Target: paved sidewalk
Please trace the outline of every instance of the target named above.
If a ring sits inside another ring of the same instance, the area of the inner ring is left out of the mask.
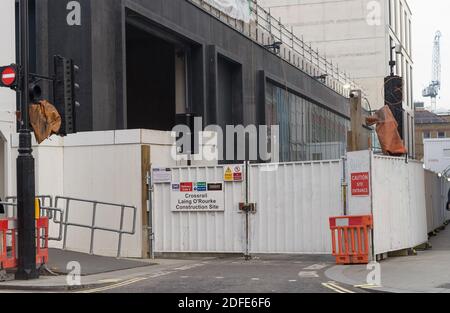
[[[419,252],[417,256],[390,258],[381,263],[381,271],[382,287],[372,288],[381,292],[432,293],[450,293],[450,226],[431,239],[432,249],[427,251]],[[328,278],[348,285],[357,286],[367,285],[366,277],[369,273],[365,266],[335,266],[327,271],[325,274]]]
[[[100,288],[106,286],[123,283],[141,277],[160,277],[172,272],[183,271],[207,262],[210,258],[199,258],[187,260],[163,260],[165,259],[136,261],[134,260],[117,260],[119,264],[126,264],[125,261],[131,262],[127,264],[135,264],[132,262],[140,262],[143,266],[136,267],[129,269],[114,271],[103,272],[98,274],[83,276],[81,278],[81,285],[77,286],[69,286],[67,282],[67,275],[53,276],[42,276],[39,280],[25,281],[16,281],[0,282],[0,291],[7,291],[11,290],[22,291],[60,292],[78,290],[90,288]]]

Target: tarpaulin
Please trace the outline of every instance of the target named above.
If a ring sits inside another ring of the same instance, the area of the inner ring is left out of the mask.
[[[244,22],[249,23],[251,19],[250,4],[248,0],[206,0],[206,2],[221,11],[233,18],[244,21]]]
[[[376,125],[376,131],[384,154],[395,156],[400,156],[406,154],[407,150],[402,139],[398,131],[398,124],[394,117],[390,108],[386,105],[372,116],[367,118],[366,122],[368,126]]]
[[[30,105],[29,108],[30,123],[33,128],[37,142],[40,144],[54,134],[58,134],[60,130],[62,122],[61,117],[56,108],[46,100],[43,100],[38,103]]]

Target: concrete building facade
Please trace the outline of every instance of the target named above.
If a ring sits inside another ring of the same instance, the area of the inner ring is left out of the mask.
[[[379,1],[363,0],[260,0],[258,2],[275,16],[280,18],[281,22],[291,27],[298,36],[303,36],[304,40],[316,47],[342,69],[349,73],[352,78],[363,87],[366,92],[370,107],[374,110],[380,108],[385,104],[384,89],[384,77],[390,74],[389,62],[392,56],[397,63],[393,73],[404,78],[404,98],[403,107],[405,111],[404,124],[405,141],[407,145],[411,156],[414,156],[414,113],[412,84],[413,78],[412,33],[412,12],[406,0],[385,0]],[[401,50],[396,51],[391,48],[397,45],[401,45]]]
[[[193,113],[203,118],[204,125],[220,125],[224,130],[226,125],[264,125],[281,124],[284,147],[282,160],[291,161],[325,158],[330,150],[336,151],[338,158],[342,151],[337,146],[345,146],[349,117],[348,98],[314,77],[314,71],[307,72],[287,61],[244,32],[252,25],[237,21],[233,27],[221,13],[212,14],[203,8],[203,1],[179,0],[156,0],[148,1],[126,0],[83,0],[77,1],[44,0],[36,2],[36,44],[37,49],[36,62],[39,72],[52,73],[52,56],[58,54],[73,58],[80,67],[81,96],[77,124],[79,131],[99,131],[123,129],[146,129],[169,131],[176,125],[176,114]],[[325,153],[313,152],[320,143],[325,143]],[[299,117],[294,121],[290,120],[292,116]]]
[[[176,122],[176,114],[193,113],[203,118],[203,126],[212,125],[281,125],[280,161],[291,161],[333,159],[341,157],[345,151],[350,118],[348,92],[343,86],[351,82],[346,79],[343,83],[329,78],[324,82],[316,77],[322,73],[315,68],[314,61],[296,54],[284,43],[280,54],[264,46],[272,42],[262,29],[255,26],[255,19],[249,24],[238,21],[233,22],[223,14],[206,10],[205,2],[194,0],[77,0],[29,0],[30,12],[30,68],[32,72],[50,76],[53,72],[53,55],[61,55],[72,59],[81,68],[77,78],[81,88],[78,101],[82,104],[77,110],[77,128],[80,132],[146,129],[163,132],[171,131]],[[14,154],[12,150],[12,138],[16,132],[16,93],[2,87],[0,94],[0,197],[14,194]],[[0,5],[5,17],[0,23],[4,49],[0,53],[0,65],[16,63],[17,57],[18,0],[3,0]],[[41,81],[45,98],[52,100],[52,89],[50,84]]]

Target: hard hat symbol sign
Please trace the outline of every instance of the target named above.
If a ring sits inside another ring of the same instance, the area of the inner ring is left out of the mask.
[[[12,67],[7,67],[2,71],[1,75],[1,79],[2,83],[6,86],[11,86],[15,83],[16,79],[16,72],[14,68]]]

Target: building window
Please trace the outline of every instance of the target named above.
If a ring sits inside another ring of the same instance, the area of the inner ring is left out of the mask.
[[[446,133],[444,132],[438,132],[438,138],[443,139],[441,138],[446,138]]]
[[[269,81],[268,80],[266,90],[266,126],[279,125],[279,140],[280,162],[322,160],[338,159],[345,155],[347,143],[347,133],[350,128],[350,124],[349,120],[315,104]]]
[[[423,134],[423,138],[426,139],[430,139],[431,137],[431,133],[427,131],[428,132],[424,132]]]

